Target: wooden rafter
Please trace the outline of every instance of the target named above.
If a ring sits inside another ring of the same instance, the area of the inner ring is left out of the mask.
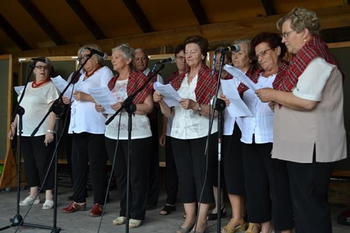
[[[201,0],[188,0],[188,2],[196,18],[200,25],[210,24],[210,22],[205,11],[201,2],[199,1]]]
[[[123,0],[123,2],[136,21],[139,26],[144,33],[154,32],[154,30],[148,19],[136,1],[137,0]]]
[[[277,15],[277,11],[274,4],[273,0],[261,0],[265,11],[267,16],[276,15]]]
[[[43,30],[52,40],[56,45],[62,45],[66,44],[66,42],[63,37],[59,34],[53,26],[31,1],[32,0],[17,0],[35,21]]]
[[[10,24],[0,13],[0,27],[9,38],[23,51],[26,50],[30,50],[32,49],[26,41],[21,36]]]
[[[87,28],[93,35],[96,39],[106,39],[107,37],[102,30],[80,2],[79,0],[66,0],[66,1],[75,13],[77,15]]]
[[[251,38],[263,31],[273,31],[278,32],[275,25],[282,15],[273,15],[275,16],[263,17],[257,17],[237,20],[232,22],[211,24],[202,26],[197,26],[150,33],[111,38],[100,41],[91,41],[91,43],[95,43],[99,45],[103,51],[107,51],[116,46],[127,41],[133,48],[141,47],[145,49],[158,49],[165,45],[170,46],[175,46],[178,44],[183,42],[184,38],[194,35],[200,35],[208,39],[209,42],[212,49],[222,44],[229,43],[236,39],[243,38]],[[320,20],[323,30],[350,27],[350,6],[343,6],[341,7],[335,7],[324,9],[320,12],[316,12]],[[34,57],[39,54],[43,56],[71,56],[76,53],[76,52],[82,44],[77,43],[63,46],[59,46],[15,53],[14,54],[14,58],[23,57]]]

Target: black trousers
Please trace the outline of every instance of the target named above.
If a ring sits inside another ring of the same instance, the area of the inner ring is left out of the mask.
[[[45,137],[46,136],[28,137],[22,136],[22,154],[24,161],[25,170],[27,179],[28,186],[33,187],[37,186],[42,187],[42,190],[52,190],[54,187],[54,160],[51,167],[49,171],[49,165],[52,158],[55,147],[55,142],[49,143],[47,147],[44,143]],[[44,179],[47,172],[48,174],[44,184]]]
[[[289,190],[288,179],[286,179],[280,174],[286,174],[285,168],[281,162],[271,158],[272,143],[259,144],[253,143],[251,144],[243,144],[243,159],[244,171],[245,185],[247,200],[249,221],[255,223],[262,223],[272,219],[276,230],[280,231],[294,228],[292,205]],[[279,184],[285,184],[284,189],[277,188]]]
[[[205,154],[206,137],[194,139],[183,140],[172,138],[172,144],[176,165],[179,182],[180,194],[181,201],[184,203],[191,203],[195,202],[210,203],[214,202],[212,186],[213,186],[212,181],[212,165],[213,159],[217,154],[217,133],[210,135],[208,161],[208,165],[206,162],[207,158]],[[201,191],[203,187],[204,184],[204,189],[202,199],[200,200]],[[206,176],[206,182],[204,181]]]
[[[167,136],[166,135],[165,152],[166,168],[165,166],[166,190],[167,196],[166,203],[169,204],[173,205],[175,204],[177,200],[178,186],[178,178],[175,161],[173,151],[172,145],[172,141],[171,137]]]
[[[99,203],[97,204],[103,205],[106,191],[106,170],[107,154],[105,146],[104,138],[104,134],[97,134],[83,133],[77,134],[73,133],[73,149],[72,158],[74,190],[73,199],[76,202],[81,203],[86,201],[86,190],[87,174],[88,164],[89,164],[94,196],[94,203]]]
[[[229,194],[238,195],[245,195],[244,180],[243,162],[242,149],[242,143],[240,140],[241,136],[241,132],[237,124],[235,124],[233,134],[229,136],[223,136],[222,166],[223,168],[222,173],[224,177],[226,189]]]
[[[295,229],[297,233],[308,233],[312,232],[323,233],[331,233],[332,231],[330,211],[327,200],[327,193],[331,175],[335,163],[320,163],[314,162],[310,164],[306,164],[291,162],[286,162],[290,183],[290,187],[293,205],[293,209],[295,217]]]
[[[150,122],[152,134],[152,138],[150,150],[151,151],[149,161],[149,166],[148,164],[149,169],[148,173],[149,179],[149,187],[147,205],[152,206],[156,206],[158,202],[160,190],[159,175],[159,149],[158,128],[158,120],[157,116],[158,110],[155,108],[153,113],[152,114],[153,117],[150,118]]]
[[[149,185],[148,180],[148,167],[150,155],[150,150],[152,139],[151,137],[143,139],[133,139],[132,142],[130,158],[130,171],[129,208],[130,218],[142,220],[144,219],[146,210],[148,189]],[[120,216],[126,216],[126,197],[127,173],[128,144],[128,140],[119,140],[116,156],[114,163],[114,171],[117,180],[118,192],[120,196]],[[117,143],[117,140],[113,140],[105,137],[106,146],[109,158],[113,164],[113,161]]]

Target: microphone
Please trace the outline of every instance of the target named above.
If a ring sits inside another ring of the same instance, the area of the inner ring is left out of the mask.
[[[237,44],[232,46],[228,46],[222,47],[220,48],[215,51],[216,53],[218,52],[222,53],[233,52],[237,52],[241,50],[241,48],[239,44]]]
[[[157,64],[161,64],[174,63],[175,62],[175,58],[173,57],[169,57],[171,58],[164,59],[157,62]]]
[[[89,48],[87,46],[86,50],[87,48],[90,52],[91,57],[92,56],[95,54],[96,54],[103,58],[103,59],[107,59],[108,58],[108,54],[101,52],[95,49]]]

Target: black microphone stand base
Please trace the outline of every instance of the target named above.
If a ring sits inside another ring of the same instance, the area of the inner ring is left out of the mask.
[[[53,227],[42,225],[37,224],[25,223],[23,221],[23,217],[20,215],[15,215],[14,217],[10,219],[11,224],[2,228],[0,228],[0,231],[14,227],[16,227],[20,226],[36,228],[45,229],[51,230],[51,233],[58,233],[62,230],[61,229],[60,227]]]

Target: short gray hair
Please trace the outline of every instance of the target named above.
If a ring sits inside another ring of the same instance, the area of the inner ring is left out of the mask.
[[[90,50],[93,49],[98,50],[96,51],[102,52],[102,49],[96,44],[87,44],[79,48],[78,52],[77,56],[78,54],[79,61],[82,57],[82,55],[86,49]],[[94,55],[96,60],[98,64],[102,65],[102,59],[103,61],[102,57],[96,54]]]
[[[131,61],[133,60],[135,55],[134,54],[134,49],[127,44],[124,43],[112,49],[112,53],[116,51],[118,51],[122,52],[123,55],[126,60],[131,59]]]
[[[280,19],[278,21],[276,25],[279,31],[280,30],[281,32],[282,26],[286,21],[291,20],[291,28],[297,32],[298,33],[307,28],[312,36],[321,34],[320,33],[320,26],[318,18],[315,12],[307,9],[303,8],[296,7],[289,13]]]

